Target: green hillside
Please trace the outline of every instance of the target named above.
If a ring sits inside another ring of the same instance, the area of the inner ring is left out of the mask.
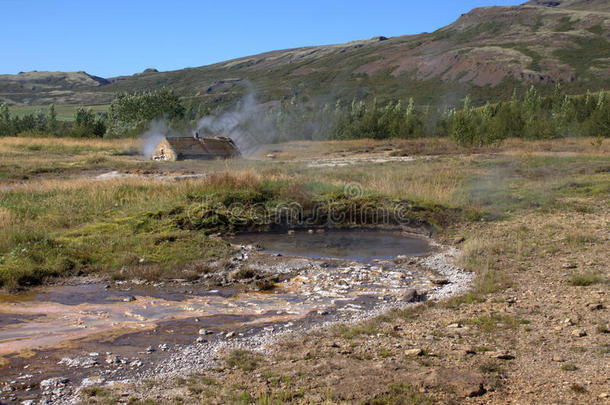
[[[337,99],[375,97],[380,101],[412,97],[420,104],[455,104],[468,93],[475,103],[508,99],[515,88],[537,85],[543,93],[549,92],[555,82],[562,81],[567,92],[580,93],[610,88],[610,15],[607,1],[596,0],[549,1],[533,0],[521,6],[479,8],[461,16],[455,23],[431,33],[389,38],[379,37],[342,44],[275,51],[228,61],[208,66],[159,73],[152,68],[137,75],[106,79],[87,75],[86,80],[47,80],[54,85],[34,84],[5,75],[0,77],[0,98],[12,104],[107,104],[116,92],[126,91],[131,92],[171,87],[184,97],[207,103],[222,103],[231,100],[251,88],[256,90],[258,98],[264,102],[296,96],[303,100],[331,102]]]

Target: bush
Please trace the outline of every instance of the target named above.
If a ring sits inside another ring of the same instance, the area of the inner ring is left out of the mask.
[[[185,108],[182,104],[179,96],[170,89],[165,88],[158,91],[139,94],[137,93],[133,94],[119,93],[112,102],[110,108],[110,116],[111,126],[110,131],[112,135],[121,137],[128,135],[133,135],[132,129],[148,125],[149,122],[160,118],[165,118],[171,121],[181,120],[185,114]]]

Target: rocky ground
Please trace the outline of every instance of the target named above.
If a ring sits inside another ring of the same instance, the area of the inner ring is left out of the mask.
[[[124,281],[102,282],[98,279],[67,280],[41,290],[55,293],[54,297],[39,298],[42,305],[59,297],[62,304],[76,305],[78,314],[76,323],[79,328],[99,327],[86,299],[75,297],[65,298],[66,294],[90,293],[99,287],[95,311],[105,320],[106,328],[94,330],[90,336],[66,338],[60,347],[32,351],[26,356],[6,356],[7,365],[2,372],[3,385],[0,399],[13,403],[74,403],[101,386],[114,386],[154,379],[172,379],[222,366],[226,352],[254,350],[260,355],[272,355],[271,347],[282,338],[330,327],[340,322],[357,323],[393,309],[397,310],[425,300],[435,301],[466,291],[472,280],[472,275],[448,263],[458,254],[455,248],[432,247],[431,253],[421,257],[399,256],[393,259],[367,263],[333,259],[315,259],[292,257],[261,252],[253,246],[241,246],[236,249],[235,257],[225,263],[210,263],[207,273],[198,279],[163,282]],[[220,288],[219,293],[227,295],[227,299],[203,300],[204,310],[198,307],[197,292],[215,292],[209,288]],[[122,326],[122,317],[116,318],[116,304],[121,307],[120,311],[141,323],[137,328],[129,321]],[[64,329],[49,325],[48,334],[63,333]],[[161,305],[165,310],[141,312],[149,307]],[[174,301],[182,304],[183,309],[171,310]],[[123,304],[115,303],[117,293]],[[161,319],[152,318],[158,311]],[[32,341],[34,346],[44,342]]]
[[[305,333],[289,333],[260,351],[255,347],[243,351],[231,347],[214,355],[217,361],[213,367],[191,375],[187,370],[182,377],[147,383],[127,384],[96,390],[82,391],[80,399],[86,403],[104,403],[108,401],[148,400],[154,403],[453,403],[573,404],[609,402],[610,380],[608,306],[608,209],[598,206],[603,215],[579,212],[533,213],[497,223],[470,224],[455,230],[466,238],[461,244],[465,255],[486,261],[469,294],[450,299],[432,300],[401,310],[393,310],[371,320],[319,329]]]
[[[499,155],[471,156],[463,160],[439,159],[417,159],[418,166],[409,166],[409,159],[384,164],[401,166],[394,178],[391,171],[380,172],[379,179],[423,187],[438,180],[421,171],[406,179],[420,164],[442,179],[462,167],[486,167],[490,160],[508,157],[516,163],[506,169],[511,182],[494,176],[491,169],[453,187],[480,186],[483,195],[471,205],[495,208],[501,213],[485,220],[468,219],[440,231],[440,243],[457,248],[448,259],[457,266],[444,268],[438,256],[416,261],[340,266],[339,277],[328,276],[328,263],[269,255],[263,260],[258,252],[239,250],[232,261],[190,272],[207,276],[170,282],[156,286],[185,296],[200,288],[233,288],[267,294],[267,285],[306,278],[314,283],[302,286],[305,293],[321,296],[326,292],[339,293],[341,278],[358,283],[359,278],[381,273],[384,285],[396,282],[397,276],[383,266],[404,265],[403,277],[411,277],[409,267],[448,272],[426,287],[428,300],[419,303],[421,291],[403,291],[401,305],[379,305],[376,311],[358,311],[364,303],[350,302],[343,306],[341,323],[326,323],[334,314],[322,312],[302,321],[281,318],[293,315],[283,311],[273,322],[248,331],[235,327],[242,319],[215,331],[196,322],[164,324],[131,354],[121,354],[114,348],[100,350],[96,340],[79,347],[79,353],[50,358],[61,371],[30,384],[36,357],[26,358],[17,373],[0,387],[2,399],[11,403],[43,400],[53,403],[189,403],[358,403],[371,404],[424,403],[601,404],[609,402],[610,346],[608,300],[610,271],[609,230],[607,143],[600,146],[586,139],[507,144]],[[362,147],[362,154],[369,153],[369,141],[316,144],[309,150],[274,151],[263,159],[283,165],[283,161],[311,155],[318,156],[330,179],[362,177],[377,166],[344,166],[344,157]],[[375,144],[383,158],[390,154],[386,144]],[[185,341],[172,341],[177,331],[186,336]],[[405,154],[419,145],[404,144]],[[440,182],[440,191],[454,186]],[[474,273],[451,272],[458,267]],[[72,375],[76,369],[86,370],[86,374]],[[100,370],[120,370],[105,376]],[[319,148],[328,149],[330,153],[319,155]],[[15,387],[30,396],[16,395]],[[451,165],[438,175],[441,165]],[[131,287],[118,283],[120,289]]]

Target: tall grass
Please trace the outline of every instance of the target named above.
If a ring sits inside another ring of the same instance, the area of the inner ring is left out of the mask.
[[[83,171],[102,167],[89,160],[114,148],[130,147],[133,143],[124,140],[28,139],[0,139],[0,152],[8,158],[0,163],[0,180],[4,172],[13,177],[25,173],[34,177],[10,189],[0,189],[0,284],[13,285],[41,282],[46,276],[92,272],[115,275],[124,267],[139,268],[136,262],[145,258],[148,274],[162,275],[191,261],[227,254],[226,247],[211,242],[204,234],[221,229],[205,219],[207,215],[221,220],[226,231],[233,225],[224,212],[201,211],[201,201],[207,199],[227,205],[232,202],[272,204],[295,201],[307,207],[315,201],[340,197],[346,183],[358,182],[363,193],[360,203],[382,204],[387,200],[414,200],[424,219],[444,219],[461,211],[473,211],[472,219],[481,217],[480,212],[493,211],[500,213],[495,218],[532,211],[575,210],[582,214],[582,205],[591,199],[605,200],[610,196],[608,167],[610,160],[603,146],[592,155],[593,146],[580,139],[566,149],[583,151],[549,156],[541,152],[516,152],[541,147],[557,151],[560,143],[525,143],[521,140],[498,154],[421,158],[409,161],[356,161],[347,166],[316,166],[309,161],[260,162],[252,161],[156,163],[111,156],[102,166],[110,169],[154,167],[166,170],[190,170],[208,173],[206,178],[178,182],[139,178],[100,181],[84,177]],[[470,241],[464,246],[467,256],[465,265],[481,274],[481,290],[489,290],[504,282],[495,270],[493,260],[482,258],[499,257],[502,250],[482,237],[478,242]],[[299,143],[294,147],[318,149],[327,145],[335,154],[358,154],[368,148],[379,149],[398,148],[411,143],[358,141],[313,144]],[[523,234],[519,234],[508,247],[525,256],[530,249]],[[576,248],[601,242],[572,233],[571,244]],[[75,158],[63,149],[72,147],[90,150]],[[195,205],[201,218],[196,224],[191,222],[189,211]],[[602,204],[585,204],[589,213],[603,210]],[[315,152],[305,150],[303,157]],[[244,217],[247,224],[254,218]]]
[[[15,137],[2,137],[0,140],[0,153],[6,153],[19,150],[42,151],[83,150],[81,151],[111,151],[119,149],[137,148],[140,140],[128,139],[111,139],[113,140],[97,139],[67,138],[37,138]]]

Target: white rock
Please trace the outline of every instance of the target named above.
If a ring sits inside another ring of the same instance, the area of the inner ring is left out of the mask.
[[[105,378],[100,376],[96,376],[98,377],[90,377],[86,378],[81,381],[81,387],[89,387],[103,384],[105,382]]]

